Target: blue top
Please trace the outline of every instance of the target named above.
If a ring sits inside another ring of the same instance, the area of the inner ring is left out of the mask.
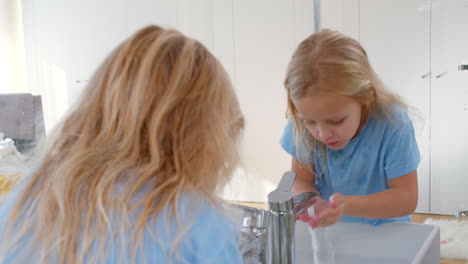
[[[219,209],[199,197],[192,195],[186,195],[179,203],[178,212],[182,227],[186,232],[182,240],[177,246],[177,257],[170,253],[173,242],[177,235],[172,218],[167,225],[165,216],[168,210],[164,210],[154,222],[153,229],[146,232],[143,239],[143,250],[137,254],[137,263],[221,263],[234,264],[243,263],[238,245],[239,234],[234,223]],[[6,221],[20,194],[23,187],[20,185],[9,194],[6,200],[0,203],[0,241],[4,239],[2,233],[6,228]],[[19,258],[23,257],[24,247],[30,241],[22,241],[23,243],[18,250],[11,250],[2,264],[19,263],[37,263],[39,259],[36,252],[19,262]],[[130,259],[125,261],[118,253],[123,248],[115,243],[108,243],[107,248],[107,254],[106,263],[133,263]],[[130,244],[123,247],[129,250]]]
[[[302,162],[314,164],[316,173],[315,184],[323,199],[328,199],[334,193],[340,193],[346,195],[367,195],[383,191],[388,189],[388,180],[403,176],[416,170],[420,160],[420,155],[412,123],[406,112],[399,107],[393,107],[393,117],[391,121],[371,116],[358,135],[353,139],[342,149],[336,151],[327,147],[327,159],[326,170],[323,170],[323,153],[311,153],[310,159]],[[299,159],[294,142],[294,123],[290,120],[285,128],[280,142],[282,147],[295,158]],[[368,223],[375,226],[385,222],[410,222],[410,216],[385,219],[375,219],[347,216],[343,216],[339,221]]]

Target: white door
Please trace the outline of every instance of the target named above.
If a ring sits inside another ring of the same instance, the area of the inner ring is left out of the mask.
[[[458,71],[457,66],[468,63],[468,6],[468,0],[432,0],[432,43],[431,51],[432,61],[431,114],[432,118],[431,139],[431,213],[442,214],[453,214],[458,210],[468,210],[468,194],[467,190],[468,184],[468,71]]]
[[[360,41],[368,53],[371,64],[386,86],[403,97],[406,103],[416,109],[410,110],[410,116],[412,117],[421,154],[421,160],[418,170],[419,194],[417,212],[424,213],[429,213],[429,126],[430,78],[429,74],[430,68],[430,0],[359,0],[359,29]]]
[[[279,141],[286,121],[285,117],[286,107],[286,93],[283,85],[287,66],[294,50],[302,39],[313,33],[314,26],[313,7],[313,1],[307,0],[286,1],[282,0],[232,0],[232,11],[234,60],[235,66],[233,74],[234,82],[241,106],[246,118],[246,127],[243,143],[243,164],[231,183],[225,190],[224,197],[231,200],[256,201],[266,201],[267,194],[276,188],[280,178],[285,171],[290,170],[291,157],[280,147]]]

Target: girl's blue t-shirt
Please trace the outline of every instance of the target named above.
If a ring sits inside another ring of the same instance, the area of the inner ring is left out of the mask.
[[[393,107],[393,116],[389,120],[377,118],[375,114],[370,117],[358,135],[353,139],[342,149],[338,150],[326,149],[327,163],[324,171],[324,164],[323,153],[310,153],[308,160],[301,160],[298,156],[294,142],[294,123],[290,120],[284,130],[280,143],[284,150],[294,157],[304,162],[314,164],[317,176],[315,180],[316,186],[322,198],[327,200],[333,193],[340,193],[346,195],[368,195],[389,189],[388,181],[415,171],[419,167],[420,155],[412,123],[406,112],[399,107]],[[410,216],[385,219],[375,219],[347,216],[343,216],[339,221],[367,223],[375,226],[387,222],[407,222],[411,220]]]
[[[163,210],[160,215],[149,224],[143,238],[143,248],[136,254],[136,263],[173,263],[178,264],[187,263],[194,264],[217,263],[238,264],[243,263],[238,244],[239,238],[238,228],[232,220],[218,207],[195,195],[184,195],[178,205],[178,214],[182,230],[175,230],[175,219],[165,218],[170,209]],[[24,184],[21,184],[11,192],[4,201],[0,201],[0,241],[4,242],[4,234],[9,216],[24,188]],[[38,263],[40,258],[33,248],[30,255],[24,256],[26,247],[31,242],[25,237],[17,250],[9,250],[2,263],[6,264],[15,263]],[[131,244],[122,246],[109,241],[106,248],[107,252],[105,263],[135,263],[134,258],[122,259],[123,255],[118,253],[124,248],[131,249]],[[114,228],[118,228],[118,216],[114,222]],[[174,240],[182,238],[175,248]],[[27,221],[35,221],[32,219],[23,219]],[[130,238],[131,230],[126,237]],[[96,244],[93,248],[98,251]],[[124,237],[123,241],[129,241]]]

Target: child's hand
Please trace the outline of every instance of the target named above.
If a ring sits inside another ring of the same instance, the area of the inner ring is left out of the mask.
[[[314,229],[320,227],[327,227],[336,224],[343,215],[344,214],[345,206],[344,200],[345,196],[338,193],[334,193],[330,198],[328,202],[322,199],[317,200],[314,205],[315,213],[315,217],[309,217],[308,221],[307,221],[309,225]]]

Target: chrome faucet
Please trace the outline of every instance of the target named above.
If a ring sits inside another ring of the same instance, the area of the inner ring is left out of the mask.
[[[305,210],[313,204],[316,193],[310,192],[305,192],[294,197],[290,190],[296,178],[296,173],[292,171],[288,171],[283,176],[277,188],[268,194],[268,202],[270,215],[268,240],[268,263],[275,264],[295,264],[295,230],[296,218]]]

